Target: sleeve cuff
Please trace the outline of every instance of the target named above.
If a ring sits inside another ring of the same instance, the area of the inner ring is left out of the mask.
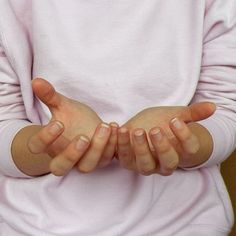
[[[0,129],[1,134],[0,137],[0,142],[1,144],[4,148],[1,149],[0,156],[0,174],[16,178],[33,178],[32,176],[28,176],[18,169],[14,162],[12,158],[11,148],[12,142],[14,138],[18,131],[27,126],[31,125],[33,124],[28,121],[24,120],[14,120],[10,121],[2,122]]]

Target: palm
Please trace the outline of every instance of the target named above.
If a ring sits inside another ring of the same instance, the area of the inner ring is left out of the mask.
[[[64,124],[65,128],[64,136],[71,140],[72,139],[77,135],[80,134],[84,134],[88,136],[90,139],[93,135],[95,130],[99,123],[103,122],[102,121],[94,111],[89,107],[85,105],[74,100],[70,99],[64,97],[63,102],[58,108],[54,110],[52,116],[52,120],[58,120],[62,122]]]
[[[88,136],[90,138],[92,137],[96,128],[102,121],[99,117],[91,108],[86,105],[76,101],[68,98],[60,94],[55,91],[51,84],[46,81],[42,79],[35,79],[33,82],[33,88],[34,92],[39,99],[47,105],[50,110],[52,114],[51,120],[57,120],[62,122],[65,127],[64,136],[70,140],[79,134],[83,134]]]
[[[140,128],[144,129],[147,133],[152,128],[157,126],[162,128],[169,134],[171,134],[171,132],[168,124],[171,119],[175,117],[180,115],[182,107],[154,107],[152,108],[148,108],[140,112],[133,117],[124,124],[125,128],[126,127],[131,131],[137,128]]]
[[[156,107],[148,108],[140,112],[132,118],[126,122],[123,126],[127,127],[131,131],[138,128],[141,128],[148,132],[154,127],[159,127],[163,129],[169,138],[174,136],[169,126],[170,121],[175,117],[179,117],[187,123],[201,120],[206,118],[213,114],[215,110],[215,106],[211,103],[199,103],[188,107],[184,106],[170,106]]]

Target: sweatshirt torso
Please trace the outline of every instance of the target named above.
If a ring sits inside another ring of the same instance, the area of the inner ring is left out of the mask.
[[[52,0],[32,1],[12,1],[10,5],[23,32],[28,43],[29,56],[32,56],[31,78],[42,77],[52,83],[58,91],[66,96],[87,104],[96,111],[104,121],[115,121],[122,124],[137,113],[147,107],[162,106],[188,105],[195,97],[201,73],[204,32],[204,22],[206,9],[210,3],[202,0],[197,1],[191,0],[171,1],[151,0],[147,1],[123,0],[56,1]],[[164,236],[179,235],[188,227],[201,227],[211,230],[228,231],[232,224],[232,209],[217,166],[189,171],[177,169],[172,176],[166,177],[158,175],[144,176],[121,168],[115,159],[110,166],[85,175],[74,170],[64,177],[56,177],[51,174],[36,178],[24,179],[1,177],[0,184],[2,193],[0,199],[0,214],[3,220],[2,235],[8,231],[17,235],[51,236],[55,235],[78,236],[114,236],[122,235],[133,236],[160,235]],[[46,107],[34,99],[32,113],[28,102],[24,103],[27,118],[32,122],[48,123],[51,114]],[[24,102],[32,98],[28,88],[20,81]],[[204,94],[197,101],[208,99]],[[17,62],[21,56],[12,56]]]

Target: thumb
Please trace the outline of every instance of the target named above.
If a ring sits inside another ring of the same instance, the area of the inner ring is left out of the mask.
[[[49,109],[56,108],[60,105],[61,101],[61,94],[57,93],[55,89],[52,84],[51,84],[47,81],[45,79],[39,78],[37,78],[32,80],[32,88],[34,93],[44,104],[48,106]]]
[[[208,102],[198,102],[200,103],[195,103],[190,105],[185,108],[181,115],[181,118],[186,122],[193,122],[203,120],[213,115],[216,109],[216,105],[214,103]]]

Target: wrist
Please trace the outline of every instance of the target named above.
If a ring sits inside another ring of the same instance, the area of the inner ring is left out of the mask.
[[[186,157],[180,157],[180,163],[179,167],[182,168],[191,168],[199,166],[207,161],[210,157],[213,151],[213,140],[211,135],[207,129],[203,126],[196,122],[192,122],[194,123],[189,123],[188,126],[190,130],[197,138],[199,142],[199,149],[195,154],[189,155]]]
[[[38,176],[49,173],[49,166],[51,159],[51,157],[47,154],[34,154],[29,150],[28,146],[28,142],[30,138],[31,137],[40,130],[42,126],[36,125],[32,125],[24,128],[19,131],[15,136],[13,140],[11,148],[12,158],[15,164],[20,171],[27,175],[32,176]]]

